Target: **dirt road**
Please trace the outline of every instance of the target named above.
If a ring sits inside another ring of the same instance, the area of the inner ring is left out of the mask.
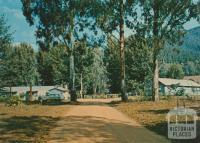
[[[74,105],[71,109],[66,115],[66,116],[63,120],[58,122],[58,127],[55,127],[50,134],[50,138],[49,143],[79,143],[169,143],[169,141],[164,138],[148,130],[130,119],[115,109],[111,107],[104,105]]]

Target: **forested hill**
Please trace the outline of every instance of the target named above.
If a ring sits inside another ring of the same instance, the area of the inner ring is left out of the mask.
[[[200,26],[195,28],[194,28],[190,30],[189,29],[183,40],[184,42],[182,46],[181,47],[187,50],[191,50],[195,52],[200,52]]]
[[[161,60],[163,64],[162,65],[160,73],[161,73],[160,77],[167,77],[167,75],[166,71],[169,71],[170,65],[172,65],[172,67],[180,67],[181,72],[183,70],[184,75],[200,75],[200,27],[196,27],[188,31],[184,38],[183,39],[183,45],[179,46],[169,46],[163,49],[160,54],[160,62]]]
[[[185,63],[189,61],[194,61],[198,59],[199,59],[200,55],[200,27],[196,27],[196,28],[191,29],[187,31],[187,32],[183,38],[183,40],[182,38],[183,44],[180,46],[176,45],[172,46],[167,46],[162,50],[160,54],[161,54],[161,60],[163,60],[168,63]]]

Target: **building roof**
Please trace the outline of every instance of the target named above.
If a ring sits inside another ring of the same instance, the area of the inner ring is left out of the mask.
[[[59,87],[55,87],[49,90],[50,91],[56,89],[64,92],[68,91],[68,88]]]
[[[26,93],[26,92],[30,91],[30,87],[26,86],[22,86],[20,87],[11,87],[12,92],[22,93]],[[55,87],[53,86],[32,86],[32,91],[47,91]],[[1,89],[4,91],[10,92],[8,91],[10,91],[10,87],[5,87]]]
[[[200,76],[185,76],[184,79],[189,80],[191,80],[200,84]]]
[[[183,80],[175,79],[163,78],[159,78],[159,82],[163,83],[162,84],[167,86],[176,85],[184,87],[200,87],[200,84],[197,83],[191,80]]]

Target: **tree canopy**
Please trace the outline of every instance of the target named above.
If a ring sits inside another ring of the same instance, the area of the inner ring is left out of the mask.
[[[139,0],[139,5],[141,9],[142,13],[141,12],[140,20],[138,20],[136,27],[136,33],[142,37],[147,38],[149,42],[148,46],[152,47],[153,51],[153,100],[158,102],[159,98],[159,88],[158,79],[159,73],[158,75],[159,70],[158,65],[158,56],[160,52],[161,48],[162,50],[166,44],[170,44],[173,45],[181,42],[181,38],[183,37],[185,33],[184,24],[191,20],[192,18],[196,18],[198,14],[197,11],[197,3],[196,3],[192,0],[177,0],[179,1],[169,0],[165,1],[161,0]]]
[[[39,50],[35,51],[29,44],[23,43],[19,45],[12,45],[12,34],[9,27],[6,23],[4,16],[0,16],[0,75],[1,81],[5,81],[3,86],[24,85],[34,84],[47,85],[68,84],[72,100],[76,101],[78,92],[75,90],[80,90],[81,96],[85,93],[89,94],[102,93],[120,93],[123,101],[127,101],[127,92],[131,93],[143,94],[147,82],[152,84],[153,94],[153,101],[159,101],[159,90],[158,77],[163,77],[176,78],[181,79],[184,75],[196,75],[200,73],[199,59],[198,47],[198,43],[193,42],[184,27],[187,22],[194,18],[198,20],[199,16],[199,2],[191,0],[169,0],[165,1],[161,0],[83,0],[21,0],[23,13],[27,21],[31,25],[36,25],[36,30],[35,32]],[[192,35],[198,37],[198,33],[193,30],[188,33]],[[187,50],[188,45],[192,45],[193,49]],[[178,46],[183,44],[184,40],[183,50]]]

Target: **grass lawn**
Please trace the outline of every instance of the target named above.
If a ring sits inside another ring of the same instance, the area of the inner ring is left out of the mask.
[[[11,142],[15,143],[21,142],[19,143],[28,142],[44,142],[47,140],[49,132],[55,127],[57,126],[57,122],[69,111],[70,107],[69,105],[59,105],[55,106],[39,105],[21,105],[14,108],[15,107],[8,107],[6,106],[2,103],[0,103],[0,142]]]
[[[133,119],[143,125],[147,128],[167,138],[167,127],[166,116],[169,110],[174,108],[175,106],[176,108],[176,100],[174,99],[170,99],[172,100],[165,100],[158,102],[155,103],[151,101],[135,102],[124,103],[114,104],[115,107],[120,111]],[[186,108],[187,106],[196,110],[198,114],[198,118],[200,115],[200,101],[190,101],[189,100],[185,101]],[[173,143],[180,143],[178,142],[185,143],[200,143],[200,123],[198,119],[197,127],[198,129],[197,130],[198,138],[195,140],[187,140],[183,141],[179,140],[172,140]],[[180,102],[181,106],[182,105],[184,104]]]

